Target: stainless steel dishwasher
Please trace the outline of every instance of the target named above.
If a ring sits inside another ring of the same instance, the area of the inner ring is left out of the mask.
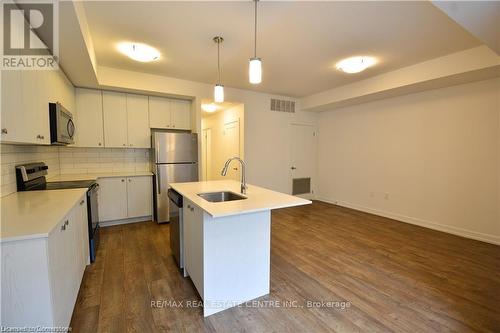
[[[184,268],[183,233],[183,214],[182,210],[183,204],[183,196],[173,189],[168,190],[170,217],[170,245],[172,253],[179,267],[182,269]]]

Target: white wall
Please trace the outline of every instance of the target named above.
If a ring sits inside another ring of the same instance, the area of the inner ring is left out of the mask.
[[[301,112],[300,102],[296,101],[296,113],[275,112],[270,110],[270,98],[279,98],[296,100],[292,98],[225,87],[225,100],[243,103],[245,107],[245,159],[247,163],[247,182],[282,192],[290,192],[289,155],[291,137],[290,128],[290,122],[300,122],[316,125],[317,114],[310,112]],[[192,97],[194,101],[196,116],[192,118],[196,123],[197,132],[201,133],[201,100],[212,98],[213,86],[208,84],[143,73],[129,71],[100,66],[98,71],[100,88],[115,89],[126,89],[143,92]],[[310,161],[314,164],[317,161]]]
[[[320,114],[318,120],[319,131],[318,158],[318,196],[323,200],[444,231],[500,244],[500,79],[495,79],[429,91],[348,107]]]

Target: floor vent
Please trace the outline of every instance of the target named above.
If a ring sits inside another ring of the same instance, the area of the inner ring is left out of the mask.
[[[292,190],[292,194],[295,195],[302,194],[306,194],[311,192],[311,178],[307,177],[309,178],[295,178],[293,179]]]
[[[293,101],[274,99],[272,97],[271,102],[271,111],[286,112],[291,113],[295,113],[295,102]]]

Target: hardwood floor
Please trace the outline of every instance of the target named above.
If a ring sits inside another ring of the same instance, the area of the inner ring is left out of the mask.
[[[96,263],[87,267],[71,323],[74,332],[359,332],[500,332],[500,247],[451,235],[324,203],[314,201],[313,205],[274,211],[272,215],[271,270],[271,294],[259,299],[263,305],[281,302],[281,307],[236,307],[203,319],[200,307],[186,307],[188,301],[200,300],[189,278],[183,278],[178,272],[169,248],[169,226],[147,222],[105,228],[101,230],[102,240]],[[338,301],[325,306],[308,307],[307,301]],[[184,307],[175,307],[173,301],[183,302]],[[166,301],[153,307],[151,301]]]

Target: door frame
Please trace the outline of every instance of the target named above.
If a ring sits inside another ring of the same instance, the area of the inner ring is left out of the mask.
[[[308,122],[294,121],[295,122],[290,122],[289,126],[290,142],[288,150],[289,155],[288,158],[288,165],[289,193],[292,194],[293,192],[293,172],[291,168],[293,165],[293,158],[292,147],[291,145],[293,141],[293,126],[306,126],[312,128],[314,132],[314,155],[311,179],[311,192],[306,194],[296,195],[296,196],[311,200],[315,198],[316,192],[317,162],[318,158],[317,154],[318,150],[318,128],[317,124]]]

